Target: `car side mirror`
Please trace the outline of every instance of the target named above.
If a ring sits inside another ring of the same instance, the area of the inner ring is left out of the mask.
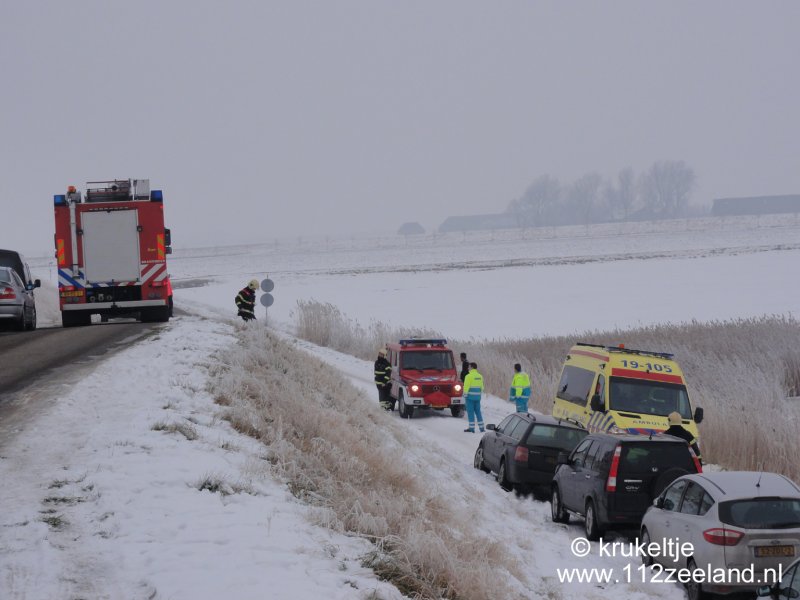
[[[694,416],[694,420],[696,424],[698,424],[702,422],[704,417],[704,411],[702,407],[698,407],[695,409]]]
[[[486,426],[486,430],[496,431],[496,425],[494,424],[487,424]]]
[[[762,586],[757,588],[756,593],[757,597],[766,597],[771,595],[773,590],[772,587],[768,586]]]
[[[660,509],[663,508],[664,502],[664,501],[663,497],[659,496],[655,498],[653,502],[653,506]]]
[[[33,285],[34,288],[38,288],[41,287],[41,280],[39,279],[35,279]]]
[[[603,400],[599,394],[594,394],[591,399],[590,404],[591,409],[596,412],[605,412],[605,408]]]
[[[569,454],[566,452],[559,452],[557,459],[557,464],[560,465],[567,465],[571,464],[571,462],[569,458]]]
[[[169,228],[165,228],[164,231],[165,241],[164,245],[167,247],[171,246],[171,231]]]

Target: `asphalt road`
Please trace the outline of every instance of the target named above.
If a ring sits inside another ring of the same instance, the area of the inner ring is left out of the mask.
[[[0,451],[39,414],[46,411],[66,386],[74,383],[91,371],[98,360],[103,356],[126,347],[164,326],[163,324],[143,324],[131,320],[94,324],[86,327],[37,329],[31,332],[0,332]]]

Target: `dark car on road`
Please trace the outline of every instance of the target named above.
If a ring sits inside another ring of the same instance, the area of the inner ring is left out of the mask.
[[[488,424],[475,454],[474,461],[475,468],[487,472],[495,472],[502,488],[508,491],[515,489],[521,492],[544,490],[546,496],[556,467],[559,453],[570,451],[588,435],[586,430],[570,422],[539,414],[514,413],[508,416],[498,425]]]
[[[36,329],[36,310],[33,290],[40,285],[39,280],[28,284],[24,282],[13,268],[0,266],[0,328],[5,324],[10,324],[15,330]]]
[[[567,523],[571,512],[584,517],[586,538],[597,541],[605,530],[619,528],[638,528],[647,509],[666,486],[682,475],[702,472],[700,461],[684,440],[669,435],[643,435],[594,433],[589,435],[569,454],[560,455],[551,488],[551,512],[553,521]]]

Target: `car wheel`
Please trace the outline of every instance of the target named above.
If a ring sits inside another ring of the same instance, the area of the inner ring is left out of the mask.
[[[463,406],[451,406],[450,410],[453,417],[457,418],[461,418],[464,414],[465,410]]]
[[[646,528],[642,528],[641,537],[640,536],[642,547],[643,545],[642,561],[643,565],[647,567],[653,565],[654,560],[647,552],[646,548],[650,543],[650,538],[649,533]]]
[[[588,540],[593,541],[597,541],[601,535],[601,530],[597,521],[597,516],[593,501],[589,499],[586,504],[585,511],[585,535]]]
[[[507,476],[506,463],[505,459],[501,459],[501,461],[498,472],[497,476],[497,480],[499,484],[502,489],[509,492],[513,490],[513,484],[508,480]]]
[[[564,507],[561,498],[558,486],[553,486],[551,497],[551,513],[552,521],[558,523],[568,523],[570,518],[569,514]]]
[[[686,584],[686,589],[688,600],[707,600],[712,596],[703,590],[700,582],[694,580],[694,578],[691,578]],[[691,572],[697,568],[695,561],[691,558],[687,565],[689,571]]]
[[[405,418],[410,419],[413,415],[413,408],[407,406],[404,400],[404,394],[401,389],[398,396],[398,410],[400,418]]]
[[[474,458],[474,468],[478,469],[488,474],[491,470],[486,467],[484,460],[484,451],[482,445],[479,445],[476,451]]]
[[[37,313],[35,307],[34,307],[29,325],[29,330],[36,330],[37,326]]]

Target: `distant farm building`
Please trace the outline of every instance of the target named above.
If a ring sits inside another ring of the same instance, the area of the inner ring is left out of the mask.
[[[405,222],[398,230],[398,235],[420,235],[425,233],[425,229],[417,222]]]
[[[800,195],[786,195],[730,198],[715,199],[712,208],[712,216],[755,215],[785,213],[800,213]]]
[[[515,216],[507,213],[499,214],[472,215],[464,216],[452,216],[447,218],[439,227],[439,232],[458,232],[480,230],[489,230],[519,228],[520,224]]]

